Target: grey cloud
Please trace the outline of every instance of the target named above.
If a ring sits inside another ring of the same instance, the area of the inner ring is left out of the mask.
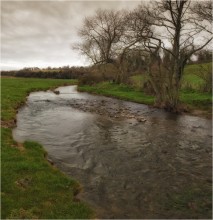
[[[78,41],[77,30],[79,26],[81,26],[84,17],[92,15],[98,8],[119,9],[127,8],[132,9],[141,2],[135,1],[117,1],[115,2],[109,1],[42,1],[3,1],[1,4],[1,47],[2,69],[7,68],[17,68],[36,65],[41,67],[45,66],[78,65],[82,65],[86,64],[78,52],[71,49],[73,43]]]

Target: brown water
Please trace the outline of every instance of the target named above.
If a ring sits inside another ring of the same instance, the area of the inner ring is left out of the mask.
[[[25,106],[19,110],[17,117],[17,127],[13,131],[14,139],[21,142],[28,140],[38,141],[42,144],[57,167],[81,183],[83,187],[83,191],[80,196],[96,210],[98,218],[186,218],[192,216],[185,213],[168,210],[164,203],[169,200],[172,195],[183,194],[187,188],[198,188],[202,186],[211,186],[212,156],[212,137],[211,120],[191,116],[171,114],[139,104],[77,92],[75,86],[59,87],[60,95],[56,95],[52,91],[31,93]],[[207,214],[197,214],[193,217],[208,218]],[[137,120],[139,116],[145,118],[144,123]]]

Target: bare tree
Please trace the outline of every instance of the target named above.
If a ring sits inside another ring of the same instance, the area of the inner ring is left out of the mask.
[[[114,59],[113,48],[115,44],[119,41],[125,29],[124,20],[124,15],[123,11],[104,10],[98,9],[94,16],[88,17],[85,18],[83,26],[79,29],[79,35],[82,40],[81,44],[75,45],[75,48],[78,49],[91,60],[93,64],[99,64],[110,63]]]
[[[152,31],[150,27],[150,22],[147,21],[148,17],[147,10],[146,12],[141,4],[137,9],[136,9],[131,12],[125,14],[125,30],[119,41],[115,50],[116,58],[116,60],[115,65],[116,63],[119,70],[117,81],[118,82],[126,82],[128,75],[131,70],[133,63],[131,60],[133,55],[134,56],[137,52],[137,56],[138,55],[144,56],[143,52],[144,52],[143,42],[147,40],[152,35]]]
[[[96,11],[95,15],[87,18],[85,18],[83,27],[79,31],[79,35],[83,41],[74,48],[78,49],[91,60],[93,64],[107,64],[112,63],[117,69],[117,75],[116,80],[118,83],[125,82],[127,79],[130,66],[130,62],[128,62],[128,58],[132,51],[137,49],[141,46],[140,42],[146,39],[150,34],[149,24],[146,20],[147,16],[146,12],[141,9],[133,12],[122,11],[102,10]]]
[[[125,82],[128,77],[131,63],[130,58],[137,50],[141,56],[145,56],[148,61],[148,70],[151,83],[156,95],[156,104],[163,106],[170,110],[177,110],[179,103],[179,92],[181,85],[181,81],[185,65],[192,55],[204,48],[209,44],[212,39],[212,32],[207,30],[207,26],[198,25],[201,17],[205,24],[210,23],[209,16],[204,16],[204,11],[207,5],[201,4],[197,6],[198,3],[193,3],[189,0],[162,0],[153,2],[147,6],[139,5],[133,12],[105,10],[97,10],[94,16],[89,17],[84,19],[84,24],[79,31],[79,35],[83,41],[76,47],[95,64],[101,64],[105,65],[110,63],[118,69],[117,82]],[[162,54],[166,54],[167,58],[162,61]]]
[[[148,41],[145,41],[145,46],[150,53],[151,60],[150,64],[154,63],[154,56],[158,61],[159,75],[161,75],[161,68],[159,56],[161,50],[166,51],[169,56],[169,62],[164,67],[163,72],[164,70],[163,80],[155,80],[153,74],[150,69],[149,73],[152,79],[153,85],[158,95],[156,100],[157,104],[161,105],[170,110],[176,110],[179,103],[179,91],[184,68],[189,58],[198,51],[204,48],[212,39],[212,35],[203,34],[204,29],[198,28],[196,22],[198,18],[192,15],[191,10],[192,5],[190,0],[162,0],[154,2],[151,6],[147,7],[148,14],[150,15],[150,20],[156,29],[155,33],[150,37]],[[156,84],[161,83],[161,86]]]
[[[201,50],[196,53],[197,59],[196,63],[197,62],[200,63],[211,62],[212,60],[212,51],[207,49],[202,49],[204,50]]]
[[[207,1],[198,1],[194,2],[194,4],[191,8],[191,13],[195,15],[196,19],[195,18],[194,22],[197,26],[199,28],[203,29],[208,32],[212,34],[212,1],[205,0]]]

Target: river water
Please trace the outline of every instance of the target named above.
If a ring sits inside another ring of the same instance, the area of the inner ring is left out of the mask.
[[[59,169],[80,182],[84,188],[79,197],[88,203],[96,210],[98,218],[176,218],[183,217],[180,212],[174,217],[164,206],[162,201],[167,201],[170,196],[183,192],[189,187],[197,187],[207,184],[211,186],[212,144],[212,121],[198,117],[183,115],[177,115],[169,113],[143,105],[85,93],[76,92],[76,86],[58,87],[59,96],[50,91],[30,93],[25,106],[20,109],[17,115],[17,127],[13,131],[13,138],[20,142],[31,140],[41,143],[48,153],[49,157]],[[140,115],[144,120],[137,120]]]

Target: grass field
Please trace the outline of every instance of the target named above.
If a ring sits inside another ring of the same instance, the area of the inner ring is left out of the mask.
[[[205,93],[199,90],[204,82],[205,81],[196,74],[198,71],[198,65],[188,65],[185,70],[183,78],[182,87],[180,94],[180,99],[182,103],[188,107],[189,111],[194,112],[198,110],[203,112],[200,114],[210,117],[212,112],[212,93]],[[96,94],[100,94],[114,97],[122,99],[136,102],[151,105],[153,105],[155,100],[153,96],[146,95],[142,90],[143,85],[146,79],[146,75],[138,75],[131,77],[132,86],[124,85],[119,85],[112,83],[108,82],[104,82],[97,84],[94,86],[82,85],[78,87],[79,91],[90,92]],[[212,64],[209,63],[204,65],[211,68]]]
[[[26,142],[22,145],[15,142],[12,138],[12,132],[11,128],[1,128],[1,206],[1,219],[54,219],[85,219],[94,217],[94,214],[88,205],[78,201],[74,196],[80,191],[80,185],[74,180],[67,177],[58,170],[49,164],[45,158],[46,153],[40,144],[32,142]],[[4,78],[0,79],[2,85],[1,92],[2,116],[3,124],[12,120],[15,118],[16,108],[25,101],[27,94],[31,91],[40,90],[44,90],[66,84],[73,84],[77,81],[69,80],[38,79]]]
[[[8,122],[14,121],[17,109],[26,99],[27,94],[32,91],[43,90],[63,85],[76,84],[77,82],[72,80],[38,79],[12,78],[1,78],[1,87],[2,120],[4,127],[1,128],[1,201],[2,208],[1,213],[2,219],[78,219],[94,218],[94,212],[90,209],[88,205],[78,201],[75,196],[80,190],[80,185],[74,180],[66,176],[49,164],[45,158],[46,153],[40,144],[32,142],[26,142],[22,145],[15,142],[12,138],[12,130],[10,126],[15,124]],[[78,88],[82,91],[86,91],[109,96],[113,96],[118,98],[152,105],[154,102],[154,97],[146,95],[142,92],[133,87],[125,85],[117,85],[105,82],[95,86],[82,86]],[[212,99],[211,94],[207,93],[202,93],[195,90],[182,90],[181,95],[181,100],[196,109],[204,109],[210,112]],[[174,202],[178,204],[185,202],[180,206],[185,206],[191,198],[191,193],[187,198],[187,193],[183,194],[184,199],[178,197]],[[187,81],[190,77],[194,77],[192,72],[189,71]],[[210,212],[210,208],[206,211]]]
[[[204,80],[198,76],[200,71],[201,71],[201,65],[203,68],[212,70],[212,63],[206,63],[204,64],[199,65],[197,64],[187,65],[184,71],[184,73],[182,81],[182,90],[184,90],[199,91],[203,84],[204,84]],[[131,81],[133,85],[133,87],[137,90],[141,90],[145,81],[146,81],[147,77],[146,75],[136,75],[131,77]]]
[[[135,90],[135,89],[123,84],[120,85],[108,82],[107,82],[98,83],[98,84],[94,86],[82,85],[84,86],[78,86],[78,90],[85,92],[89,92],[97,94],[99,94],[107,96],[112,96],[121,99],[132,101],[140,103],[143,103],[148,105],[152,105],[154,102],[154,97],[146,95],[142,92]]]

